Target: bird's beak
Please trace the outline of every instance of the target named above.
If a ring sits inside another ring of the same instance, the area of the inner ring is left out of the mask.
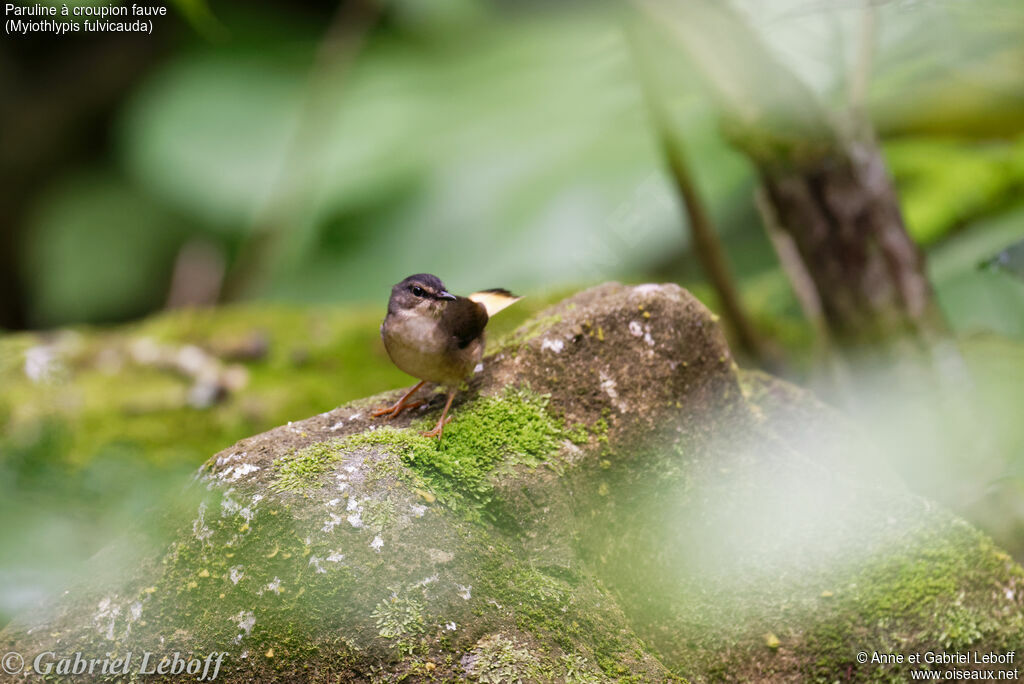
[[[458,298],[456,296],[446,291],[441,291],[438,295],[439,300],[440,299],[446,300],[450,300],[454,301]]]

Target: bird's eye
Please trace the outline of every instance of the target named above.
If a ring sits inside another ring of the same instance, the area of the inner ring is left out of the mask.
[[[425,297],[425,292],[421,287],[417,286],[412,286],[411,291],[415,296],[420,297]]]

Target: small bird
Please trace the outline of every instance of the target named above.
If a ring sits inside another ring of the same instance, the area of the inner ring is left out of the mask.
[[[460,384],[471,375],[482,358],[485,344],[484,330],[490,317],[520,299],[507,290],[498,288],[477,292],[465,297],[450,294],[440,279],[430,274],[415,274],[393,286],[386,316],[381,327],[381,335],[388,355],[398,368],[421,380],[394,405],[374,411],[373,417],[386,416],[390,418],[397,416],[404,410],[421,405],[423,401],[409,402],[410,397],[428,381],[447,386],[447,399],[442,415],[433,429],[422,434],[429,437],[442,437],[444,427],[451,419],[447,414]]]

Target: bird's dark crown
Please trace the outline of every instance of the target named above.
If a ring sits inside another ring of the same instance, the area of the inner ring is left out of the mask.
[[[424,289],[438,293],[445,291],[445,287],[443,283],[437,276],[431,274],[423,273],[409,276],[395,286],[396,288],[403,287],[407,288],[412,286],[417,285]]]
[[[442,281],[432,274],[417,274],[408,277],[393,286],[388,309],[390,313],[403,310],[415,310],[423,312],[431,312],[435,315],[439,315],[442,305],[456,298],[447,292]]]

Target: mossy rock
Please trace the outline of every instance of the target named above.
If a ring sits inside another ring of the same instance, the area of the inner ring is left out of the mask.
[[[440,412],[441,394],[415,412],[383,425],[369,417],[371,408],[396,399],[398,392],[368,398],[239,442],[208,460],[189,491],[200,499],[168,548],[132,563],[102,583],[86,582],[5,629],[0,648],[25,654],[82,652],[87,657],[227,653],[217,681],[489,682],[716,681],[902,681],[910,670],[857,661],[858,652],[1009,651],[1023,642],[1022,570],[981,533],[905,488],[874,455],[866,438],[807,393],[767,376],[737,369],[714,317],[683,289],[670,285],[607,285],[583,292],[551,308],[504,342],[459,396],[442,443],[418,435]]]
[[[402,383],[408,378],[390,362],[380,340],[379,325],[384,311],[379,306],[303,307],[262,302],[211,308],[165,311],[140,321],[108,327],[83,326],[45,332],[0,333],[0,516],[0,576],[0,629],[34,597],[60,590],[82,571],[81,565],[148,509],[173,507],[178,501],[177,488],[167,484],[187,479],[209,456],[244,437],[334,408],[339,404]],[[493,322],[492,338],[496,341],[538,311],[561,298],[554,295],[529,296]],[[219,394],[204,374],[211,366],[244,385]]]

